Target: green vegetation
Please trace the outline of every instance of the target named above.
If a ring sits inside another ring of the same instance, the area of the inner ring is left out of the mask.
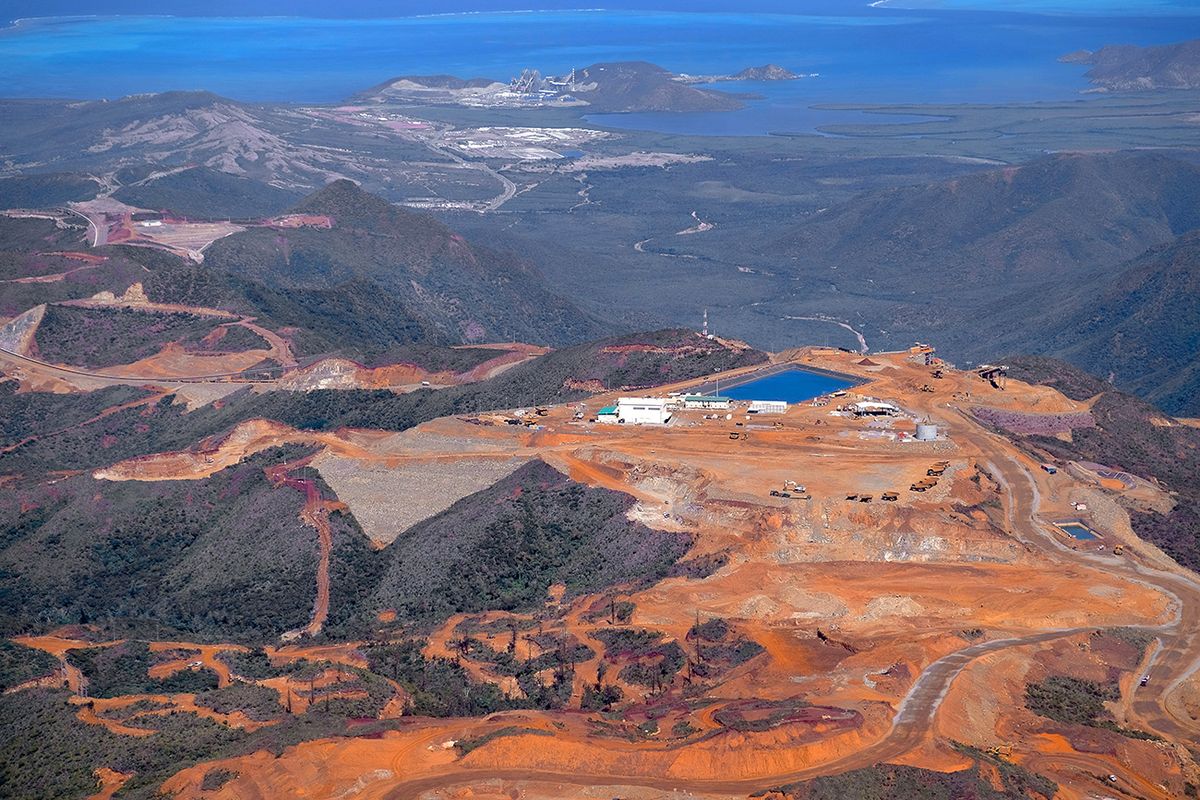
[[[1052,800],[1059,789],[1052,781],[1001,759],[991,757],[977,750],[960,746],[959,750],[976,761],[973,765],[957,772],[946,773],[914,767],[884,764],[779,787],[773,790],[782,794],[790,800],[958,800],[968,798],[975,800]],[[982,770],[985,766],[997,774],[999,786]]]
[[[1113,383],[1121,389],[1137,395],[1178,416],[1200,416],[1200,367],[1194,357],[1200,346],[1200,332],[1194,322],[1200,315],[1200,231],[1194,231],[1148,251],[1115,269],[1098,297],[1081,300],[1068,316],[1058,336],[1040,347],[1082,368],[1101,375],[1110,375]],[[1154,331],[1153,344],[1142,343],[1146,331]]]
[[[409,713],[424,716],[482,716],[499,710],[524,708],[562,709],[570,698],[574,664],[552,655],[550,662],[556,664],[550,685],[542,684],[536,673],[549,665],[537,659],[522,661],[489,650],[477,642],[468,646],[467,652],[484,660],[491,658],[501,673],[514,675],[526,696],[522,699],[509,698],[494,684],[477,682],[454,660],[440,658],[426,659],[422,653],[424,642],[409,640],[402,643],[370,646],[363,649],[373,673],[399,682],[412,695]]]
[[[201,481],[151,483],[98,481],[85,474],[50,484],[17,487],[0,499],[0,629],[10,632],[59,624],[106,622],[109,634],[148,638],[191,637],[261,643],[308,621],[315,584],[316,534],[297,517],[302,495],[289,487],[273,487],[263,474],[264,467],[293,459],[304,450],[295,447],[269,450]],[[687,535],[649,531],[625,517],[633,499],[621,493],[583,487],[540,461],[530,463],[492,487],[460,501],[445,512],[415,526],[381,552],[373,550],[351,515],[336,512],[329,515],[334,544],[330,567],[331,610],[325,633],[331,636],[371,636],[379,608],[396,608],[405,623],[434,624],[456,612],[538,608],[551,584],[563,581],[572,595],[600,591],[612,585],[638,585],[660,579],[691,544]],[[257,678],[271,669],[262,655],[226,654],[236,670]]]
[[[653,650],[663,638],[663,634],[657,631],[638,629],[616,628],[595,631],[592,635],[606,645],[606,657],[625,658],[638,658]]]
[[[239,773],[223,768],[213,768],[206,772],[201,782],[200,790],[208,792],[216,791],[230,781],[238,777]]]
[[[58,660],[45,652],[0,639],[0,694],[10,688],[30,680],[50,675],[60,668]]]
[[[528,341],[557,344],[587,340],[611,329],[546,289],[543,277],[529,264],[516,257],[474,246],[433,218],[394,206],[342,179],[313,194],[291,210],[300,213],[331,216],[335,223],[333,229],[252,229],[218,240],[205,252],[204,276],[188,277],[201,271],[186,265],[151,278],[146,287],[151,297],[192,304],[229,306],[251,311],[274,324],[301,327],[312,336],[308,346],[321,350],[349,348],[361,352],[407,343],[456,344],[477,341]]]
[[[459,740],[454,744],[461,757],[484,745],[499,738],[522,735],[553,736],[551,732],[540,729],[518,726],[505,726],[477,737]]]
[[[245,734],[189,714],[169,715],[155,718],[156,735],[143,738],[118,737],[100,726],[81,723],[76,717],[76,709],[67,702],[68,694],[62,691],[30,690],[0,698],[0,795],[28,800],[58,800],[87,797],[98,788],[92,771],[103,764],[123,772],[137,773],[122,793],[122,797],[153,798],[159,784],[177,770],[218,753],[246,739]]]
[[[0,265],[16,256],[26,256],[32,251],[55,249],[73,249],[82,242],[85,228],[82,222],[78,228],[72,227],[59,228],[52,219],[38,218],[0,216]]]
[[[231,353],[257,349],[267,349],[270,345],[260,336],[243,325],[225,325],[218,328],[224,332],[212,341],[207,339],[208,334],[219,329],[215,327],[210,331],[198,330],[180,340],[186,350],[207,353]]]
[[[730,628],[727,622],[723,618],[715,617],[703,623],[698,622],[688,631],[688,639],[696,638],[711,642],[718,642],[724,639],[729,632]]]
[[[1119,627],[1105,629],[1102,634],[1116,638],[1136,648],[1136,657],[1139,661],[1144,654],[1146,649],[1156,638],[1153,634],[1147,631],[1133,628]]]
[[[98,411],[111,406],[112,398],[137,397],[136,390],[115,387],[84,395],[61,396],[43,392],[19,395],[11,402],[0,395],[0,405],[21,407],[26,419],[35,420],[32,432],[41,437],[0,455],[0,473],[35,476],[61,469],[88,469],[110,464],[118,460],[144,454],[193,446],[198,440],[221,433],[243,419],[250,418],[253,400],[248,392],[234,394],[221,409],[209,406],[189,414],[183,404],[175,404],[175,395],[170,395],[149,406],[126,409],[106,416],[84,426],[77,424],[95,415],[87,412],[94,408]],[[66,419],[74,425],[60,429],[58,419]],[[80,403],[81,412],[70,408],[73,399]],[[53,436],[40,435],[58,430]],[[67,415],[57,416],[62,409]],[[20,435],[17,427],[12,435]]]
[[[149,639],[183,633],[201,638],[260,641],[305,624],[311,611],[316,565],[316,533],[297,517],[304,498],[292,488],[273,488],[262,473],[265,466],[288,459],[289,451],[273,449],[200,481],[150,483],[98,481],[85,474],[57,482],[9,489],[0,499],[0,630],[11,632],[55,624],[108,621],[111,634],[134,633]]]
[[[1104,701],[1117,701],[1120,697],[1117,687],[1064,676],[1051,676],[1041,682],[1026,685],[1026,705],[1032,711],[1055,721],[1070,724],[1093,725],[1100,716],[1106,713],[1103,705]]]
[[[716,572],[728,563],[728,553],[723,552],[704,554],[678,562],[672,569],[669,577],[684,577],[692,579],[702,579],[708,577]]]
[[[778,701],[754,700],[736,702],[723,707],[714,714],[713,719],[728,729],[743,732],[758,732],[765,731],[792,721],[802,716],[812,705],[799,697]]]
[[[151,679],[147,673],[154,660],[145,642],[125,641],[115,646],[68,650],[68,661],[82,672],[88,682],[90,696],[105,698],[131,694],[154,694],[199,693],[216,690],[218,681],[215,674],[207,670],[182,670],[162,679]]]
[[[299,193],[262,182],[222,172],[206,167],[193,168],[170,173],[137,185],[126,185],[116,191],[113,196],[122,202],[141,208],[169,211],[172,215],[200,219],[235,219],[256,220],[281,214],[301,198]],[[132,182],[144,179],[144,175],[124,174],[119,180]]]
[[[93,770],[101,765],[135,774],[119,795],[132,800],[156,800],[161,782],[182,769],[207,760],[231,757],[264,750],[277,754],[302,741],[345,734],[352,723],[356,735],[369,735],[394,727],[392,723],[362,720],[380,707],[384,690],[390,691],[385,682],[367,676],[360,679],[372,696],[367,701],[319,701],[303,716],[284,715],[280,722],[249,734],[185,712],[152,717],[155,735],[137,739],[109,733],[105,728],[80,721],[66,691],[32,690],[0,696],[0,796],[35,800],[62,800],[66,798],[84,798],[97,791]],[[216,774],[211,782],[227,782],[231,776]]]
[[[11,317],[21,314],[38,305],[87,298],[103,290],[121,294],[133,283],[144,279],[147,273],[132,259],[115,254],[100,262],[84,261],[57,253],[84,250],[86,245],[55,232],[51,221],[37,220],[51,225],[51,230],[41,244],[30,249],[6,250],[4,217],[0,217],[0,280],[58,276],[53,280],[19,283],[5,283],[0,294],[0,316]]]
[[[0,179],[0,208],[23,208],[32,209],[63,205],[72,201],[82,201],[94,198],[101,187],[95,179],[72,173],[50,173],[48,174],[21,175]]]
[[[1104,684],[1058,675],[1053,675],[1038,683],[1027,684],[1025,695],[1026,706],[1035,713],[1061,723],[1109,729],[1126,737],[1144,739],[1158,739],[1153,735],[1140,731],[1121,728],[1109,717],[1103,702],[1120,700],[1120,691],[1115,684]]]
[[[197,693],[196,703],[222,713],[241,711],[245,713],[252,719],[263,721],[280,718],[282,710],[277,692],[272,689],[251,684],[235,683],[224,688],[210,689]]]
[[[593,651],[570,635],[564,636],[546,633],[526,637],[542,651],[538,656],[528,659],[520,659],[517,654],[521,649],[514,634],[507,650],[503,652],[493,649],[484,641],[467,636],[454,641],[464,655],[476,661],[486,662],[499,673],[517,676],[524,675],[532,678],[535,673],[550,668],[562,669],[568,665],[573,670],[574,664],[588,660],[594,655]]]
[[[608,711],[615,704],[620,702],[623,698],[623,692],[620,687],[614,684],[606,684],[598,680],[595,685],[585,685],[581,699],[580,708],[586,711]]]
[[[96,416],[106,409],[147,396],[147,391],[135,387],[123,386],[110,387],[79,395],[56,394],[41,392],[18,393],[18,385],[16,381],[0,380],[0,439],[5,447],[31,437],[45,436],[53,432],[78,425]]]
[[[722,618],[714,618],[702,623],[698,623],[689,630],[687,638],[691,644],[693,655],[690,671],[692,677],[713,678],[752,659],[765,649],[758,643],[743,637],[730,638],[731,628]]]
[[[551,583],[565,583],[569,595],[599,591],[615,584],[651,583],[663,576],[691,544],[687,535],[651,531],[625,517],[633,498],[621,493],[581,486],[539,460],[531,462],[490,488],[459,501],[444,512],[409,529],[382,552],[388,566],[373,597],[373,608],[395,608],[404,619],[434,621],[458,612],[475,612],[489,609],[530,610],[542,604]]]
[[[502,694],[495,685],[475,683],[462,667],[450,660],[438,658],[426,659],[422,654],[422,642],[408,641],[400,644],[374,645],[364,649],[371,671],[401,683],[412,696],[410,711],[415,715],[438,717],[461,716],[480,716],[516,706]]]
[[[619,677],[626,682],[644,686],[656,691],[670,685],[674,677],[687,663],[687,658],[677,642],[662,642],[663,635],[655,631],[632,629],[608,629],[595,631],[592,635],[605,644],[605,658],[610,661],[626,662],[619,672]]]
[[[498,674],[513,676],[526,696],[525,706],[537,708],[550,709],[564,708],[570,698],[576,664],[590,659],[595,653],[572,636],[545,633],[526,637],[539,647],[541,654],[524,660],[518,656],[521,649],[514,632],[506,651],[497,651],[484,642],[467,635],[451,642],[462,655],[475,661],[488,664],[490,670]],[[553,679],[547,687],[538,674],[548,669],[553,669]]]
[[[205,336],[215,326],[214,319],[179,313],[152,313],[121,308],[103,309],[78,308],[70,306],[53,305],[48,307],[35,336],[39,356],[47,362],[98,368],[129,363],[156,354],[166,343]]]
[[[273,666],[263,648],[259,647],[246,652],[231,650],[223,651],[217,654],[217,659],[225,663],[234,675],[250,680],[262,680],[287,674],[290,668],[294,668],[295,663],[280,667]]]

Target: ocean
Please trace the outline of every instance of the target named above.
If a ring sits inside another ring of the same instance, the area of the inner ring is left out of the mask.
[[[597,117],[607,124],[679,132],[755,134],[809,130],[813,124],[867,119],[855,112],[813,112],[813,103],[987,103],[1071,99],[1087,88],[1082,66],[1056,62],[1065,52],[1112,43],[1158,44],[1200,36],[1200,18],[1191,4],[1147,3],[1139,14],[1137,7],[1023,0],[1018,13],[981,0],[946,0],[935,7],[899,8],[900,3],[823,0],[794,4],[805,13],[753,13],[599,10],[463,13],[385,18],[122,16],[32,18],[0,29],[0,94],[11,97],[113,98],[133,93],[203,89],[243,101],[336,102],[360,90],[401,74],[449,74],[507,79],[527,66],[554,75],[599,61],[648,60],[676,71],[716,75],[771,62],[814,77],[772,84],[723,83],[721,89],[762,95],[744,111],[717,115],[629,115]]]

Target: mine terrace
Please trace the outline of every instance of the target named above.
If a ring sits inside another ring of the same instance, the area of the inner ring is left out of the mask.
[[[80,719],[127,737],[154,737],[162,714],[184,712],[242,730],[277,724],[278,715],[313,715],[331,699],[387,693],[371,736],[342,736],[201,764],[169,778],[162,788],[176,797],[356,796],[360,797],[475,796],[576,797],[579,785],[626,787],[631,797],[655,790],[687,790],[694,798],[741,796],[817,775],[889,761],[951,771],[974,763],[1026,765],[1085,794],[1112,786],[1150,798],[1179,796],[1187,776],[1171,749],[1155,737],[1127,738],[1101,728],[1061,724],[1024,708],[1026,683],[1116,679],[1110,709],[1120,728],[1174,733],[1200,726],[1200,696],[1193,672],[1200,589],[1193,577],[1133,534],[1109,491],[1152,491],[1144,482],[1117,482],[1098,465],[1061,464],[1052,474],[981,421],[996,413],[1033,423],[1087,413],[1087,403],[989,372],[954,370],[921,345],[908,351],[863,355],[811,347],[773,357],[773,363],[676,385],[601,394],[582,402],[440,418],[399,434],[347,429],[318,434],[252,420],[206,451],[167,453],[116,463],[95,473],[105,481],[195,481],[277,444],[310,443],[321,449],[302,469],[316,469],[338,496],[334,502],[309,493],[303,517],[323,536],[331,509],[353,512],[377,548],[515,470],[545,470],[633,497],[628,513],[652,537],[685,537],[691,550],[665,580],[579,596],[555,584],[535,612],[455,613],[424,639],[423,655],[448,660],[519,705],[534,687],[554,687],[566,699],[562,711],[507,710],[476,719],[403,717],[412,688],[392,679],[378,657],[406,635],[384,608],[375,642],[309,643],[329,610],[327,563],[318,569],[314,621],[290,643],[264,650],[271,665],[306,665],[303,671],[258,678],[237,666],[241,645],[151,642],[157,674],[212,670],[220,683],[265,689],[277,707],[259,720],[202,706],[190,693],[89,700],[86,679],[66,656],[75,648],[117,647],[76,628],[20,640],[57,658]],[[715,395],[796,368],[845,379],[840,389],[796,402],[733,400]],[[666,424],[599,419],[635,394],[671,407]],[[282,467],[271,478],[307,491],[300,467]],[[1083,523],[1095,538],[1075,538],[1056,523]],[[990,753],[953,747],[958,740],[992,748]],[[216,796],[205,789],[214,774],[225,778]]]

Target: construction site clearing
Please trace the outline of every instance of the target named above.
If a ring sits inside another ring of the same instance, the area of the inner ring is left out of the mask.
[[[816,368],[853,377],[853,389],[788,405],[781,413],[750,413],[750,400],[719,410],[684,406],[701,381],[659,387],[650,394],[673,405],[667,424],[605,424],[597,416],[629,394],[613,391],[581,402],[438,419],[399,433],[357,430],[314,433],[263,421],[248,421],[207,452],[166,453],[117,463],[94,473],[99,480],[195,480],[276,444],[302,442],[321,447],[311,462],[378,547],[527,460],[541,459],[582,484],[624,492],[637,500],[628,513],[654,531],[687,532],[694,541],[687,563],[711,565],[649,585],[571,598],[553,586],[538,612],[454,615],[428,636],[425,655],[453,658],[473,676],[515,697],[522,690],[486,657],[513,641],[519,653],[533,659],[547,647],[585,645],[590,654],[571,662],[568,711],[505,711],[478,719],[413,719],[372,738],[345,736],[200,764],[172,776],[161,788],[176,797],[268,798],[280,796],[386,798],[742,797],[790,782],[886,762],[952,772],[970,765],[957,741],[1057,781],[1064,799],[1106,796],[1179,797],[1200,772],[1185,746],[1200,730],[1200,582],[1137,536],[1114,496],[1126,488],[1077,478],[1066,463],[1053,474],[969,413],[974,405],[1031,414],[1079,413],[1088,407],[1051,389],[937,365],[923,352],[874,353],[868,366],[846,351],[810,347],[775,357],[772,367]],[[1119,699],[1106,705],[1119,727],[1151,734],[1130,739],[1113,730],[1058,724],[1026,708],[1025,685],[1050,675],[1119,681]],[[361,642],[309,645],[305,637],[275,652],[329,666],[320,679],[336,689],[339,665],[362,667]],[[672,642],[681,654],[678,670],[648,686],[630,666],[654,666]],[[580,709],[583,695],[607,685],[621,699],[602,711]],[[614,635],[637,637],[639,631],[662,645],[650,655],[612,645]],[[21,641],[62,658],[71,642],[44,635]],[[111,730],[125,736],[154,727],[152,718],[116,720]],[[180,668],[210,669],[212,647],[194,647]],[[215,792],[204,790],[204,775],[219,767],[236,775]],[[1134,652],[1112,631],[1134,631],[1153,644]],[[1078,540],[1059,527],[1067,519],[1102,535]],[[394,635],[395,611],[380,608],[381,639]],[[714,619],[722,632],[707,646],[695,632]],[[79,718],[105,725],[102,708],[83,705]],[[185,696],[164,700],[184,713],[199,713]],[[750,368],[719,375],[724,385],[757,372]],[[85,690],[63,661],[65,678],[79,697]],[[389,714],[403,708],[403,688],[398,685]],[[306,687],[279,686],[282,699]]]
[[[148,247],[160,249],[197,263],[203,263],[204,252],[213,242],[252,227],[289,228],[331,228],[334,224],[329,217],[322,215],[291,214],[269,219],[227,220],[196,220],[177,217],[167,212],[131,206],[110,196],[102,196],[93,200],[69,203],[58,211],[41,212],[38,216],[48,216],[62,227],[84,221],[87,226],[87,242],[90,247],[118,244]],[[9,210],[2,213],[18,217],[22,212]]]

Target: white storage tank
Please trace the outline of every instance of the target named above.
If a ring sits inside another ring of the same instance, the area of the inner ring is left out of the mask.
[[[916,427],[916,434],[915,438],[920,441],[931,441],[937,439],[938,431],[937,425],[927,422],[922,423],[918,423]]]

